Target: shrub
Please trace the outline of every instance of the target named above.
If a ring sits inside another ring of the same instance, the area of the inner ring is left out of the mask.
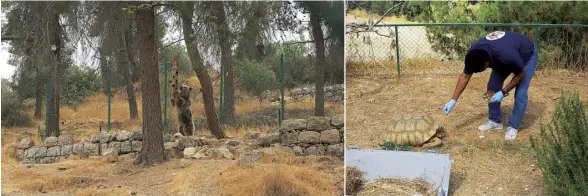
[[[8,80],[2,79],[1,82],[1,123],[2,127],[23,126],[27,126],[32,124],[32,121],[28,115],[24,111],[25,108],[22,100],[20,100],[16,94],[12,89]]]
[[[91,95],[100,90],[101,86],[101,80],[98,75],[96,75],[92,69],[83,67],[75,66],[69,66],[65,74],[61,97],[61,104],[74,107],[81,103],[86,98]]]
[[[238,67],[239,68],[239,72],[243,74],[242,81],[243,79],[243,86],[244,90],[255,95],[259,95],[263,91],[277,88],[279,83],[278,82],[273,71],[268,67],[264,66],[264,64],[256,61],[248,60],[243,60]]]
[[[358,195],[356,194],[362,189],[366,182],[366,180],[364,176],[365,172],[362,171],[355,167],[351,167],[349,165],[346,169],[346,195]]]
[[[541,126],[541,132],[538,138],[531,137],[531,143],[542,171],[545,185],[549,195],[588,195],[588,118],[577,93],[571,94],[566,93],[561,95],[552,119],[551,124]]]

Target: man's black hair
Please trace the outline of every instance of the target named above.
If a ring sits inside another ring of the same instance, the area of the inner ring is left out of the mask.
[[[483,71],[485,64],[485,62],[489,60],[489,56],[486,50],[481,49],[477,49],[471,51],[466,54],[465,59],[465,69],[469,71],[474,73]]]

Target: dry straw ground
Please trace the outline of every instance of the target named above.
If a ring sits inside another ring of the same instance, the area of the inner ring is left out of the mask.
[[[2,195],[36,195],[46,192],[42,195],[130,195],[133,191],[140,195],[269,195],[339,195],[343,194],[343,160],[325,157],[296,157],[279,151],[277,156],[264,158],[252,167],[236,166],[236,160],[192,160],[187,168],[180,168],[180,159],[173,159],[163,164],[151,167],[138,166],[132,165],[132,159],[109,164],[105,159],[99,157],[81,160],[74,157],[58,163],[46,165],[35,165],[29,168],[19,165],[14,154],[15,145],[21,138],[34,137],[36,145],[41,143],[36,127],[2,128]],[[107,120],[107,98],[100,93],[89,98],[76,109],[61,107],[62,130],[64,134],[74,134],[77,142],[84,137],[87,141],[89,136],[98,132],[98,126]],[[129,120],[128,105],[124,94],[115,94],[112,105],[112,119],[114,130],[131,129],[140,125],[141,120]],[[236,102],[236,115],[244,115],[264,108],[255,97],[244,96]],[[262,125],[253,127],[240,126],[225,128],[228,137],[241,137],[247,132],[267,132],[271,126]],[[287,103],[286,109],[301,110],[300,115],[312,114],[314,100],[305,100],[301,102]],[[325,103],[327,114],[343,114],[343,103]],[[203,118],[202,112],[203,108],[200,94],[192,104],[194,118]],[[189,84],[198,87],[198,81],[195,77],[187,79]],[[141,95],[137,97],[141,118]],[[37,125],[43,125],[43,121],[37,121]],[[203,134],[209,134],[207,130],[201,130]],[[31,116],[33,111],[27,111]]]
[[[392,117],[405,113],[422,113],[429,114],[445,127],[448,133],[444,146],[437,150],[441,153],[448,153],[455,162],[452,167],[450,187],[452,195],[545,195],[541,173],[530,146],[529,137],[539,134],[540,123],[549,123],[557,99],[562,89],[579,92],[582,100],[588,100],[588,74],[571,72],[564,70],[551,70],[547,71],[538,71],[531,83],[529,91],[529,103],[519,136],[513,144],[504,143],[504,130],[493,132],[482,132],[477,130],[477,126],[487,121],[487,103],[481,98],[485,90],[489,74],[474,75],[452,112],[446,116],[442,110],[444,104],[450,99],[459,74],[438,75],[434,74],[407,74],[400,77],[391,74],[375,76],[348,76],[346,86],[347,105],[346,118],[346,147],[355,146],[366,149],[378,149],[378,137],[385,131],[387,124]],[[503,119],[508,120],[513,107],[513,95],[505,98],[502,105]]]

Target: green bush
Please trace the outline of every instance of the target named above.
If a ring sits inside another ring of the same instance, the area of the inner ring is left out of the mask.
[[[538,138],[531,137],[531,144],[537,155],[536,156],[543,174],[544,181],[549,195],[588,195],[588,118],[581,102],[577,93],[571,95],[567,93],[561,96],[555,110],[551,124],[541,126],[541,134]]]
[[[2,79],[1,82],[1,127],[23,126],[27,126],[32,124],[32,120],[24,111],[25,107],[22,100],[20,100],[10,86],[10,82],[8,80]]]
[[[246,92],[251,93],[255,95],[259,95],[266,90],[276,89],[279,83],[276,78],[274,73],[269,66],[264,66],[264,64],[256,61],[250,60],[242,60],[238,67],[240,73],[242,73],[243,88]]]
[[[97,74],[93,70],[89,68],[76,66],[70,66],[66,71],[65,76],[63,82],[64,82],[62,90],[61,99],[61,104],[72,107],[74,107],[84,101],[84,99],[93,94],[101,89],[101,80]]]

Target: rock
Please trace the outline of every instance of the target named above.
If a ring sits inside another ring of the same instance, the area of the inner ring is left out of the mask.
[[[312,146],[305,149],[305,155],[310,156],[308,155],[322,156],[326,154],[326,147],[324,146]]]
[[[308,118],[307,121],[306,129],[309,130],[321,131],[329,129],[331,125],[330,120],[329,118],[325,117],[312,116]]]
[[[180,133],[176,133],[173,135],[175,139],[179,139],[179,137],[183,137],[184,136]]]
[[[92,135],[90,138],[90,142],[93,143],[100,143],[101,136],[99,135]]]
[[[303,149],[299,146],[294,146],[293,149],[294,153],[296,156],[300,156],[304,155]]]
[[[36,153],[34,154],[34,158],[42,158],[46,156],[47,148],[45,147],[38,147]]]
[[[344,116],[345,115],[341,114],[339,115],[338,115],[331,117],[331,125],[339,129],[343,127],[344,125]]]
[[[29,159],[34,158],[36,153],[37,153],[38,149],[39,148],[34,146],[28,149],[24,150],[23,154],[24,156],[23,160],[24,159]]]
[[[135,152],[140,152],[142,149],[142,142],[140,141],[132,141],[132,151]]]
[[[27,158],[23,159],[20,163],[21,166],[28,168],[32,167],[32,164],[35,164],[35,160],[32,158]]]
[[[72,135],[60,135],[58,138],[58,145],[69,145],[74,143],[74,139]]]
[[[163,136],[163,141],[166,142],[170,142],[175,141],[175,137],[173,135],[165,134]]]
[[[117,156],[120,158],[118,159],[126,160],[133,159],[137,156],[136,155],[135,153],[126,153],[128,154],[124,154]]]
[[[298,136],[298,141],[302,143],[316,144],[320,143],[320,139],[321,135],[319,132],[311,131],[302,131]]]
[[[226,142],[226,145],[231,146],[236,146],[240,145],[240,142],[237,140],[230,140]]]
[[[117,147],[113,147],[115,148],[110,148],[106,149],[102,152],[102,156],[106,156],[108,161],[108,162],[112,163],[118,161],[119,153],[119,148]]]
[[[183,154],[184,158],[189,158],[193,156],[196,152],[197,149],[193,147],[187,147],[189,148],[185,148],[183,151]]]
[[[327,155],[332,156],[344,156],[344,144],[342,143],[337,144],[329,145],[327,148]]]
[[[123,143],[121,142],[113,142],[115,141],[111,142],[108,144],[108,148],[115,148],[119,149],[119,153],[121,153],[120,150],[122,148],[121,144]]]
[[[264,148],[260,150],[260,153],[264,154],[262,155],[265,156],[274,156],[278,153],[276,153],[276,149],[272,147],[273,148]]]
[[[227,159],[233,159],[234,157],[232,153],[231,153],[227,147],[223,146],[222,146],[218,148],[217,147],[217,152],[219,156]]]
[[[245,132],[244,139],[249,140],[251,140],[259,138],[260,134],[259,132],[247,132],[246,134]]]
[[[341,138],[339,134],[339,130],[335,129],[331,129],[331,130],[324,131],[320,133],[320,139],[322,143],[331,144],[341,143]]]
[[[49,147],[47,150],[46,156],[53,157],[60,156],[61,152],[61,146],[51,146],[53,147]]]
[[[42,164],[50,164],[55,162],[56,160],[56,158],[54,157],[44,157],[46,158],[42,158],[40,162]]]
[[[44,146],[49,147],[58,145],[58,138],[56,137],[47,137],[44,141]]]
[[[103,185],[99,185],[98,184],[97,189],[104,189],[107,187]]]
[[[281,132],[280,128],[274,128],[269,131],[268,130],[268,134],[280,134]]]
[[[113,140],[115,136],[110,134],[106,132],[102,132],[98,137],[100,143],[107,143]]]
[[[257,141],[257,145],[262,146],[268,146],[274,143],[276,143],[280,141],[280,135],[278,134],[266,134],[268,135],[261,136]]]
[[[131,135],[132,140],[138,141],[142,141],[143,132],[142,131],[134,130]]]
[[[203,150],[199,150],[201,151],[195,153],[192,157],[194,159],[198,159],[196,160],[201,159],[202,159],[206,157],[206,156]]]
[[[16,150],[15,154],[18,159],[21,160],[24,158],[24,150],[20,149]]]
[[[282,123],[280,127],[280,130],[284,131],[299,130],[306,129],[307,125],[307,120],[305,119],[290,119],[282,121]]]
[[[130,139],[131,135],[131,133],[127,131],[124,130],[119,132],[116,135],[116,140],[119,141],[126,141]],[[120,149],[123,150],[123,148]]]
[[[64,145],[61,147],[61,151],[60,155],[63,156],[69,156],[71,153],[72,155],[73,145]]]
[[[127,153],[132,152],[132,148],[131,141],[123,141],[125,142],[121,142],[120,151],[122,153]]]
[[[178,142],[165,142],[164,145],[164,149],[167,149],[165,150],[176,148],[178,146]]]
[[[205,138],[204,140],[203,138],[203,143],[204,145],[217,146],[219,144],[219,140],[215,138],[211,139]]]
[[[99,154],[99,144],[89,143],[84,143],[83,152],[88,155],[91,156],[98,156]]]
[[[30,139],[29,138],[25,138],[21,140],[19,145],[20,149],[27,149],[33,146],[34,146],[34,142]]]
[[[57,167],[57,169],[61,171],[67,170],[70,168],[65,166],[60,165],[60,166]]]
[[[194,141],[191,137],[180,137],[177,144],[178,149],[183,149],[195,146]]]
[[[251,166],[255,164],[256,162],[260,157],[259,153],[256,151],[248,151],[250,152],[246,152],[241,155],[238,161],[238,164],[241,165]]]
[[[189,166],[189,160],[184,158],[183,157],[180,161],[180,164],[181,168],[185,168]]]
[[[298,139],[299,133],[295,131],[290,131],[283,133],[281,136],[281,143],[285,145],[290,144],[294,144],[298,143]]]
[[[79,155],[83,153],[84,149],[84,143],[75,143],[77,144],[73,144],[72,153],[72,155]]]

